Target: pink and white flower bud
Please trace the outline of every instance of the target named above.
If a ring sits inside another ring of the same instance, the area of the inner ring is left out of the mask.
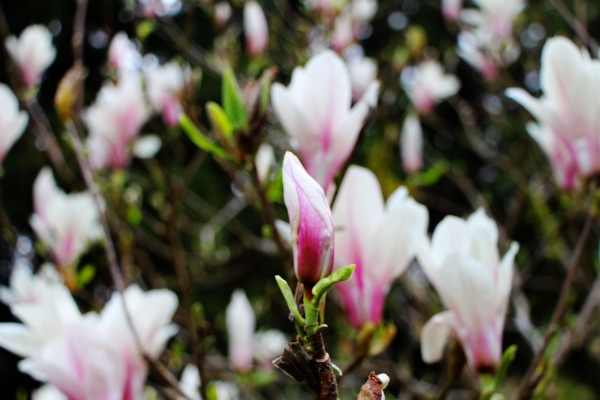
[[[141,67],[142,61],[142,57],[137,48],[134,42],[130,40],[125,32],[118,32],[113,38],[109,47],[108,54],[108,65],[112,68],[121,71],[136,71]]]
[[[423,115],[429,114],[438,102],[457,93],[460,87],[460,82],[456,76],[449,74],[445,74],[443,69],[440,63],[436,61],[425,61],[416,68],[409,67],[402,75],[402,86],[407,93],[411,102],[418,112]]]
[[[459,17],[462,9],[462,0],[442,0],[442,13],[446,21],[452,22],[456,21]]]
[[[285,130],[297,143],[298,152],[307,171],[327,192],[335,176],[352,152],[369,110],[369,104],[361,100],[351,109],[352,89],[350,75],[348,68],[342,59],[332,51],[327,50],[311,58],[305,67],[296,67],[293,73],[291,83],[287,88],[278,83],[273,84],[271,92],[274,110]]]
[[[0,104],[2,105],[0,109],[0,164],[2,163],[6,155],[16,141],[20,138],[27,126],[28,122],[28,117],[27,113],[23,111],[19,111],[19,105],[18,100],[8,86],[0,83]]]
[[[334,237],[333,220],[329,203],[322,188],[306,171],[296,156],[288,151],[284,157],[283,170],[284,198],[289,215],[291,235],[291,241],[296,275],[299,281],[309,288],[313,287],[319,280],[331,274],[334,260]]]
[[[341,53],[352,43],[354,42],[354,22],[350,13],[344,13],[336,18],[334,26],[334,30],[331,36],[331,46],[336,52]]]
[[[428,222],[428,213],[426,208],[409,197],[406,188],[400,187],[389,198],[384,205],[381,189],[375,175],[367,169],[353,165],[349,167],[342,183],[333,211],[333,217],[336,230],[335,269],[341,268],[351,264],[357,265],[349,281],[338,283],[335,287],[339,293],[351,325],[358,330],[368,321],[377,326],[382,318],[385,298],[393,281],[405,271],[416,254],[416,245],[426,237]]]
[[[11,35],[5,40],[5,45],[10,55],[19,68],[23,82],[28,87],[37,86],[41,81],[42,75],[49,66],[54,62],[56,55],[56,50],[52,43],[52,34],[45,25],[31,25],[22,32],[19,38]]]
[[[556,37],[547,40],[542,52],[540,76],[540,86],[544,96],[538,99],[534,98],[522,88],[512,88],[507,90],[506,95],[524,106],[536,119],[538,124],[531,122],[526,126],[529,133],[547,155],[553,167],[555,178],[562,189],[571,190],[578,186],[582,178],[597,174],[600,170],[600,121],[597,117],[600,113],[600,105],[595,99],[600,88],[600,61],[593,59],[568,39],[561,37]]]
[[[30,224],[40,240],[48,246],[59,269],[63,267],[71,267],[88,248],[90,244],[102,237],[102,231],[96,205],[91,193],[85,192],[68,195],[56,186],[51,169],[46,166],[39,174],[35,181],[33,190],[34,198],[34,213],[30,219]]]
[[[402,160],[404,170],[407,174],[411,174],[421,170],[423,163],[422,151],[423,147],[423,134],[421,124],[417,115],[409,114],[406,118],[403,125],[401,135],[400,144]]]
[[[123,168],[127,166],[131,158],[131,146],[139,134],[142,127],[149,117],[151,111],[146,103],[139,76],[132,74],[125,74],[120,77],[118,84],[107,83],[100,91],[95,102],[84,114],[84,121],[88,127],[90,133],[86,145],[92,167],[96,169],[103,167],[108,168]]]
[[[251,305],[245,293],[242,289],[237,289],[233,294],[230,302],[226,310],[226,318],[229,341],[229,356],[230,362],[234,369],[241,372],[251,369],[253,364],[253,347],[256,321],[256,317]]]
[[[246,39],[246,49],[249,55],[256,57],[263,55],[266,51],[268,46],[268,25],[263,11],[259,4],[255,1],[251,0],[245,4],[244,11],[244,31]]]
[[[222,28],[226,26],[228,22],[232,15],[232,9],[230,4],[226,1],[221,1],[215,4],[215,12],[214,16],[216,27]]]
[[[146,74],[147,92],[152,106],[156,112],[160,112],[166,125],[174,127],[179,125],[179,120],[183,112],[179,99],[184,89],[185,80],[183,68],[175,62],[171,62],[165,65],[150,70]]]
[[[418,259],[428,278],[437,291],[442,301],[449,310],[438,314],[431,318],[424,327],[421,334],[421,346],[423,361],[431,363],[441,359],[447,338],[451,334],[460,342],[472,369],[479,372],[494,372],[499,365],[502,352],[502,334],[512,282],[514,259],[519,247],[515,241],[501,260],[497,250],[498,237],[498,229],[494,221],[485,215],[484,209],[480,209],[466,220],[451,216],[446,217],[436,228],[430,241],[425,239],[418,251]]]

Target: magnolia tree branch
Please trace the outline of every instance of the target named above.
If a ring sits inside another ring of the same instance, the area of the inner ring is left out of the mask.
[[[591,231],[591,229],[597,217],[595,208],[589,214],[582,230],[580,234],[567,271],[567,275],[563,284],[558,302],[540,348],[537,351],[513,397],[514,399],[519,400],[527,399],[531,397],[532,391],[536,385],[536,379],[534,379],[534,374],[538,366],[542,360],[545,352],[553,336],[558,329],[567,310],[569,293],[577,272],[583,250]]]
[[[320,387],[319,400],[339,400],[336,378],[332,367],[329,354],[326,352],[323,340],[322,334],[319,332],[308,336],[313,352],[312,358],[318,374],[320,382]]]

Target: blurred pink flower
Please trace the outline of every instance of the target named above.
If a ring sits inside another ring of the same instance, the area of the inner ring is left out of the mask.
[[[352,95],[350,74],[344,61],[333,52],[328,50],[312,57],[305,67],[297,67],[293,73],[291,83],[287,88],[275,82],[272,87],[272,104],[277,115],[285,130],[297,143],[299,154],[308,173],[319,182],[326,192],[329,188],[335,175],[350,156],[369,110],[367,101],[360,101],[351,109]]]
[[[46,167],[40,171],[35,181],[33,190],[34,200],[34,213],[30,219],[30,224],[40,240],[48,246],[59,269],[63,267],[73,267],[81,255],[87,250],[91,243],[102,237],[102,233],[96,205],[91,193],[85,192],[68,195],[56,186],[50,167]]]
[[[445,19],[450,22],[456,21],[459,17],[462,9],[462,0],[442,0],[442,12]]]
[[[416,254],[416,245],[426,237],[428,222],[428,214],[427,209],[410,198],[405,187],[398,188],[384,204],[379,184],[374,174],[366,168],[355,166],[350,166],[343,180],[333,211],[333,215],[336,231],[335,268],[341,268],[354,263],[357,267],[349,281],[339,283],[335,286],[341,295],[344,307],[352,326],[358,330],[367,322],[371,322],[377,326],[382,319],[385,297],[393,281],[404,272]]]
[[[352,85],[352,92],[354,101],[359,102],[365,95],[365,101],[371,108],[375,108],[377,105],[380,83],[377,79],[377,72],[378,68],[376,62],[371,58],[363,57],[349,64],[349,68]]]
[[[5,45],[10,55],[20,70],[22,81],[28,87],[38,85],[41,81],[42,73],[54,62],[56,55],[56,50],[52,43],[52,34],[45,25],[31,25],[24,29],[18,39],[13,34],[6,38]]]
[[[400,141],[401,153],[404,171],[408,174],[417,172],[422,168],[423,160],[422,152],[423,144],[423,133],[419,117],[413,114],[408,114],[404,122],[402,129]]]
[[[137,75],[130,73],[121,76],[117,85],[108,82],[100,91],[95,102],[84,114],[84,120],[88,127],[90,132],[86,145],[93,168],[97,169],[102,167],[111,168],[123,168],[127,166],[131,158],[130,147],[139,134],[142,127],[150,115],[150,109],[146,103],[140,79]]]
[[[2,163],[6,155],[16,141],[20,138],[27,126],[29,119],[27,113],[23,111],[19,111],[19,105],[18,100],[8,86],[0,83],[0,103],[2,106],[0,110],[0,164]]]
[[[498,252],[498,229],[494,221],[485,215],[484,209],[480,209],[466,220],[452,216],[445,217],[435,229],[431,241],[425,239],[418,251],[418,259],[429,280],[436,289],[442,301],[449,310],[438,314],[431,318],[424,327],[421,334],[421,348],[423,360],[429,363],[435,362],[441,359],[447,338],[451,333],[460,342],[472,369],[479,372],[494,372],[499,365],[502,351],[502,335],[512,283],[515,256],[519,248],[518,244],[514,242],[501,261]]]
[[[256,319],[255,314],[249,301],[245,293],[242,289],[237,289],[233,294],[230,302],[226,310],[226,318],[229,341],[229,356],[231,364],[236,371],[246,371],[252,368],[253,362],[253,347]]]
[[[259,4],[255,1],[248,1],[244,7],[244,31],[246,39],[246,48],[249,55],[256,57],[263,55],[266,52],[268,44],[268,28],[266,19],[263,11]]]
[[[220,1],[215,4],[215,11],[214,9],[215,14],[214,16],[217,27],[222,28],[226,26],[228,22],[232,15],[232,9],[230,4],[226,1]]]
[[[175,62],[171,62],[162,66],[149,70],[146,74],[147,92],[152,106],[156,112],[160,112],[166,125],[174,127],[179,125],[179,120],[183,112],[179,98],[184,89],[186,71],[184,71],[184,68]]]
[[[418,112],[423,115],[429,114],[433,110],[434,106],[442,100],[457,93],[460,87],[460,82],[457,77],[451,74],[445,74],[441,64],[439,62],[430,60],[421,63],[417,68],[411,67],[407,67],[402,75],[402,86],[407,93],[413,105]]]
[[[540,86],[544,96],[538,99],[534,98],[522,88],[512,88],[507,90],[506,95],[524,106],[536,119],[538,124],[531,122],[527,124],[528,132],[550,159],[556,180],[563,189],[570,190],[577,187],[581,178],[593,175],[600,171],[600,108],[596,99],[600,89],[600,62],[590,58],[588,53],[581,50],[567,38],[556,37],[547,40],[542,52],[540,76]]]
[[[332,272],[334,259],[334,233],[332,216],[328,201],[321,186],[308,174],[296,156],[287,151],[284,158],[283,171],[284,199],[289,215],[294,265],[297,278],[310,290],[321,278],[328,276]]]
[[[108,63],[110,67],[120,71],[133,71],[137,70],[141,67],[142,57],[138,50],[134,42],[130,40],[125,32],[118,32],[113,38],[109,47],[108,54]]]

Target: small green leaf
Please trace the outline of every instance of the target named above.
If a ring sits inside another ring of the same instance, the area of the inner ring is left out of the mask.
[[[227,142],[232,143],[233,141],[233,128],[224,110],[217,104],[213,102],[207,102],[206,109],[208,117],[214,130],[224,138]]]
[[[332,363],[331,362],[331,366],[335,374],[339,376],[343,376],[343,373],[341,369],[336,365]]]
[[[350,279],[354,270],[356,266],[353,263],[352,265],[345,267],[339,269],[335,271],[329,276],[320,280],[317,284],[313,287],[312,292],[314,296],[315,305],[317,309],[323,296],[337,283]]]
[[[301,316],[296,303],[294,295],[291,290],[288,284],[284,279],[277,275],[275,278],[281,291],[288,306],[288,307],[296,320],[299,323],[304,326],[306,323],[305,319]]]
[[[96,270],[95,266],[91,264],[87,264],[78,272],[77,277],[77,287],[79,288],[84,287],[94,278],[96,271]]]
[[[259,116],[262,116],[261,117],[265,114],[267,106],[269,102],[270,96],[270,89],[271,83],[270,79],[266,78],[264,78],[261,83],[260,93],[259,106]]]
[[[231,156],[222,148],[214,143],[197,128],[185,113],[180,119],[180,124],[183,129],[191,140],[200,148],[208,152],[221,157],[231,159]]]
[[[493,380],[493,384],[494,392],[498,390],[504,379],[510,365],[514,359],[516,354],[517,349],[517,345],[512,345],[506,349],[506,350],[503,354],[500,365],[495,375]]]
[[[240,89],[234,73],[232,69],[228,67],[223,74],[222,95],[223,107],[231,124],[235,130],[239,130],[248,131],[248,121]]]
[[[154,20],[148,20],[150,19],[142,21],[138,25],[136,31],[136,33],[138,37],[141,41],[143,41],[154,31],[156,24]]]
[[[138,206],[136,205],[129,205],[127,208],[126,212],[126,216],[128,223],[132,226],[138,226],[141,222],[143,218],[143,216],[142,212]]]

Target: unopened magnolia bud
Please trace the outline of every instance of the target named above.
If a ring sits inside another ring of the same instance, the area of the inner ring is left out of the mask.
[[[81,93],[81,86],[85,73],[85,71],[80,62],[77,62],[64,76],[59,84],[54,100],[55,107],[61,120],[66,121],[72,119],[72,110],[75,103]]]
[[[381,400],[385,399],[383,392],[383,390],[389,382],[389,377],[385,374],[377,375],[372,371],[366,383],[362,386],[357,400]]]

